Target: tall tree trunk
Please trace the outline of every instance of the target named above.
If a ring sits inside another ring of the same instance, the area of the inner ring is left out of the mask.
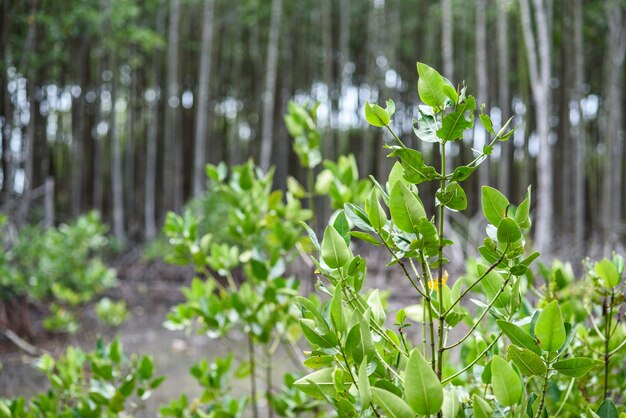
[[[204,171],[208,120],[209,84],[211,72],[211,64],[214,24],[214,0],[205,0],[204,4],[200,64],[199,71],[198,104],[196,116],[196,126],[194,140],[193,188],[193,196],[198,197],[202,192],[205,179]]]
[[[157,92],[157,86],[161,85],[161,62],[162,54],[155,50],[152,64],[153,72],[152,88],[154,89],[154,97],[148,101],[148,119],[149,123],[146,135],[146,154],[145,177],[144,217],[145,235],[145,239],[150,240],[154,239],[157,233],[156,220],[156,187],[158,142],[158,138],[160,98]],[[156,29],[157,35],[161,36],[165,30],[165,15],[164,0],[159,0],[159,5],[156,20]]]
[[[605,10],[608,23],[607,44],[607,73],[605,95],[606,128],[605,133],[605,158],[603,178],[603,214],[605,249],[604,254],[608,256],[619,242],[621,222],[621,205],[623,189],[622,174],[622,137],[623,133],[622,92],[624,73],[624,62],[626,50],[626,26],[624,22],[624,10],[618,0],[609,0],[605,5]]]
[[[486,9],[487,7],[486,0],[476,0],[474,4],[475,6],[475,24],[476,60],[475,62],[477,102],[478,106],[485,104],[489,105],[487,74],[488,76],[487,59],[486,24]],[[488,138],[487,133],[481,123],[476,123],[474,130],[474,143],[476,149],[482,149],[483,145],[488,144]],[[478,170],[479,178],[479,187],[489,184],[489,159],[486,159],[480,166]]]
[[[497,30],[498,68],[498,106],[501,112],[501,124],[504,125],[511,115],[511,102],[509,82],[510,64],[509,65],[508,19],[507,0],[497,0],[498,14],[496,32]],[[500,172],[498,176],[498,188],[505,196],[509,196],[512,191],[511,182],[511,169],[513,162],[513,141],[509,140],[501,144],[500,167]]]
[[[455,82],[454,71],[454,64],[453,57],[454,53],[453,32],[453,17],[452,0],[441,0],[442,16],[442,46],[443,66],[444,76],[446,77],[454,83]]]
[[[582,0],[574,0],[573,6],[574,62],[574,87],[571,91],[572,95],[571,100],[572,109],[578,114],[578,123],[572,123],[572,136],[574,140],[573,178],[574,186],[574,238],[575,258],[580,259],[584,256],[586,247],[585,242],[585,180],[586,166],[585,162],[586,146],[586,134],[581,103],[583,97],[584,79],[584,62],[583,17]]]
[[[351,82],[351,78],[347,66],[350,59],[350,28],[351,22],[350,18],[351,12],[351,0],[344,0],[339,9],[339,45],[338,76],[341,77],[341,89],[338,110],[340,113],[343,111],[342,106],[343,100],[347,95],[347,90]],[[337,142],[336,155],[343,155],[348,152],[349,142],[349,130],[347,126],[343,128],[339,125],[339,137]]]
[[[552,150],[549,141],[550,130],[549,125],[551,96],[549,83],[551,74],[550,38],[548,28],[552,24],[548,19],[551,0],[534,0],[534,17],[537,33],[533,32],[529,0],[520,0],[522,22],[524,39],[526,46],[533,100],[535,107],[535,115],[539,144],[539,151],[537,162],[538,191],[535,242],[537,249],[542,252],[544,256],[549,256],[552,249],[553,215],[553,193]]]
[[[77,217],[82,211],[85,160],[84,155],[85,127],[86,114],[85,91],[87,80],[87,62],[88,56],[87,39],[83,38],[80,42],[78,56],[77,69],[81,90],[81,94],[73,102],[72,108],[76,108],[73,118],[74,131],[72,137],[72,160],[73,164],[72,173],[72,205],[71,212],[73,217]]]
[[[125,222],[123,186],[122,158],[121,141],[118,124],[116,106],[118,86],[118,70],[116,52],[111,50],[111,70],[113,74],[111,82],[111,110],[109,135],[111,143],[111,183],[113,218],[113,231],[116,238],[122,242],[126,239],[124,222]]]
[[[323,78],[327,88],[327,109],[326,128],[323,134],[323,157],[329,159],[334,159],[333,150],[334,141],[333,137],[332,120],[334,87],[333,76],[333,62],[334,56],[332,30],[332,14],[333,0],[324,0],[321,5],[322,9],[322,20],[321,24],[322,30],[322,46]]]
[[[179,73],[179,34],[181,5],[180,0],[170,0],[170,13],[168,31],[167,64],[167,90],[165,104],[165,121],[164,132],[165,136],[164,163],[164,208],[168,210],[180,211],[182,204],[181,158],[182,154],[181,136],[179,130],[179,114],[180,96]]]
[[[262,116],[262,135],[261,140],[260,165],[263,171],[267,171],[271,164],[272,150],[273,146],[274,120],[274,112],[276,92],[276,87],[278,64],[278,51],[281,19],[282,13],[282,0],[272,0],[272,5],[270,29],[266,64],[265,83],[265,90],[263,95]]]
[[[0,133],[2,137],[1,148],[2,182],[2,203],[7,202],[13,193],[12,170],[12,162],[10,156],[10,145],[12,112],[11,99],[8,89],[8,69],[11,58],[9,43],[9,31],[11,20],[9,17],[11,12],[11,0],[5,0],[3,3],[3,12],[0,44],[2,52],[2,58],[3,62],[0,68],[1,73],[0,78],[0,95],[1,99],[0,104],[0,114],[2,121],[1,129]]]

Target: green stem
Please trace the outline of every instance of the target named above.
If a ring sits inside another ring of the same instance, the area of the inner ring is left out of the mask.
[[[544,377],[544,379],[540,401],[535,418],[540,418],[544,407],[546,393],[547,393],[548,380],[548,376],[550,371],[550,367],[551,365],[549,360],[546,369],[546,373]]]
[[[437,359],[435,353],[434,321],[433,320],[433,312],[431,300],[429,297],[426,301],[428,306],[429,328],[430,335],[431,357],[432,366],[434,373],[437,369]],[[427,281],[432,281],[432,275],[430,271],[429,267],[424,257],[423,253],[420,252],[420,259],[424,276],[425,276]]]
[[[504,332],[500,331],[492,342],[469,364],[461,370],[453,375],[447,378],[442,380],[442,384],[445,384],[451,381],[473,367],[477,363],[496,343],[499,340],[503,333]]]
[[[439,236],[438,261],[439,261],[437,283],[437,290],[439,306],[439,313],[443,310],[443,250],[445,205],[439,201],[438,232]],[[438,335],[438,343],[437,376],[440,381],[442,380],[444,345],[444,316],[439,314]],[[446,186],[446,146],[445,142],[440,145],[441,163],[441,169],[440,190],[443,194]],[[436,414],[440,418],[444,417],[441,410]]]
[[[603,394],[603,398],[607,400],[608,390],[608,384],[609,366],[611,354],[609,350],[611,324],[613,313],[613,309],[614,293],[612,289],[610,298],[605,298],[605,305],[603,309],[603,315],[605,315],[605,319],[604,323],[605,329],[605,337],[604,344],[605,348],[604,359],[604,371]],[[607,314],[607,309],[608,311],[608,317]]]
[[[315,219],[314,195],[314,175],[313,168],[308,168],[307,173],[307,192],[308,206],[311,211],[311,218],[310,223],[315,231],[316,230]]]
[[[570,395],[576,379],[572,378],[568,387],[564,398],[559,408],[555,413],[553,417],[553,418],[557,418],[560,413],[566,404],[568,399]]]
[[[404,148],[407,148],[403,142],[400,139],[397,135],[391,128],[389,125],[386,125],[386,127],[388,130],[393,136],[399,144],[401,146]]]
[[[266,356],[267,356],[266,371],[266,399],[268,410],[268,418],[274,418],[274,413],[272,403],[273,405],[272,399],[273,401],[272,390],[272,353],[269,351],[267,351]]]
[[[472,326],[468,332],[460,339],[455,343],[449,346],[443,348],[443,350],[449,350],[463,343],[468,337],[472,335],[475,330],[481,322],[484,317],[491,309],[499,297],[505,289],[512,276],[509,272],[508,277],[503,283],[498,291],[494,297],[490,302],[488,306],[482,313]]]
[[[250,374],[251,395],[251,399],[253,414],[253,418],[257,418],[259,417],[257,401],[256,373],[255,351],[253,338],[252,333],[248,333],[248,349],[251,373]]]
[[[507,244],[500,258],[496,262],[489,266],[489,268],[476,280],[467,288],[461,292],[461,294],[452,302],[450,306],[442,315],[444,317],[462,300],[464,296],[468,293],[478,284],[494,269],[503,261],[506,253],[508,249],[509,244]]]

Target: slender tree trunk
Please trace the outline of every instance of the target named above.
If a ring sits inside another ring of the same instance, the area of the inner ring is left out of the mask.
[[[549,141],[549,132],[550,102],[551,98],[549,82],[551,73],[550,43],[548,13],[550,9],[550,0],[534,0],[534,15],[537,34],[533,32],[529,0],[520,0],[522,25],[528,61],[539,143],[539,154],[537,160],[538,193],[535,238],[536,247],[545,256],[549,256],[552,249],[553,213],[553,193],[552,150]]]
[[[626,50],[626,27],[624,23],[624,9],[617,0],[609,0],[605,5],[605,9],[608,23],[607,44],[608,75],[606,79],[605,108],[606,115],[605,144],[605,169],[603,177],[603,206],[604,212],[603,221],[604,225],[605,255],[609,255],[619,242],[621,222],[621,206],[623,190],[622,173],[623,110],[622,101],[622,91],[624,76],[624,62]]]
[[[483,104],[489,105],[487,74],[488,76],[487,59],[486,22],[486,9],[487,7],[486,0],[475,0],[475,31],[476,53],[476,59],[475,66],[477,87],[477,101],[479,107]],[[476,149],[481,149],[488,141],[487,133],[481,123],[476,123],[474,130],[474,141]],[[478,170],[479,178],[479,187],[489,184],[489,158],[480,165]]]
[[[271,164],[272,150],[273,146],[274,120],[274,113],[278,64],[278,52],[280,29],[282,10],[282,0],[272,0],[272,7],[270,28],[266,66],[265,90],[263,95],[262,116],[262,135],[261,140],[260,165],[263,171],[267,171]]]
[[[584,80],[584,60],[583,19],[582,0],[574,0],[573,7],[574,20],[573,24],[574,36],[574,89],[572,89],[572,108],[578,115],[578,123],[573,123],[572,130],[572,136],[574,140],[574,159],[573,163],[574,183],[574,237],[575,255],[576,259],[580,259],[584,256],[586,247],[585,242],[585,180],[586,166],[585,162],[586,146],[586,134],[581,104],[583,96]]]
[[[444,76],[446,77],[454,83],[455,82],[454,71],[454,65],[453,56],[454,52],[453,33],[453,17],[452,0],[441,0],[442,16],[442,46],[443,66]]]
[[[126,239],[124,222],[125,222],[123,186],[122,158],[121,141],[118,124],[116,106],[118,86],[117,76],[118,72],[117,59],[115,51],[111,51],[111,70],[113,73],[111,84],[111,99],[112,103],[109,132],[111,143],[111,185],[113,213],[113,231],[116,238],[122,242]]]
[[[333,60],[334,56],[332,30],[332,14],[333,0],[324,0],[321,5],[322,9],[322,20],[321,24],[322,30],[322,48],[323,78],[327,88],[327,107],[328,114],[325,122],[326,126],[322,139],[323,143],[323,157],[329,159],[334,159],[333,150],[334,141],[333,136],[332,122],[333,102],[334,87],[333,76]]]
[[[214,0],[205,0],[204,4],[200,64],[199,71],[198,104],[196,116],[196,127],[194,139],[193,189],[193,196],[198,197],[202,192],[205,179],[204,169],[205,161],[208,119],[209,115],[208,109],[209,95],[209,84],[211,72],[211,64],[214,24]]]
[[[350,59],[350,24],[351,0],[343,0],[339,9],[339,17],[340,21],[339,30],[339,66],[337,74],[341,79],[341,90],[340,99],[346,99],[348,86],[351,84],[351,78],[347,66]],[[336,151],[337,155],[343,155],[347,152],[349,145],[349,129],[339,126],[339,137]],[[339,100],[338,111],[341,113],[343,100]]]
[[[501,121],[502,125],[508,120],[511,115],[511,102],[509,82],[510,64],[509,65],[508,19],[507,0],[497,0],[498,14],[497,22],[498,64],[498,103],[501,113]],[[511,169],[513,162],[513,141],[509,140],[501,144],[500,169],[498,187],[501,192],[506,196],[510,196],[512,191],[511,182]]]
[[[9,200],[13,193],[12,170],[12,162],[10,156],[10,145],[12,113],[11,98],[8,89],[8,67],[11,60],[11,55],[9,45],[9,33],[11,21],[10,17],[11,9],[11,0],[4,0],[2,12],[3,11],[1,35],[0,41],[1,45],[3,63],[0,67],[1,75],[0,74],[1,91],[0,95],[1,99],[0,104],[2,108],[0,111],[0,116],[2,116],[2,122],[0,134],[2,135],[1,150],[2,180],[2,199],[3,203]]]
[[[81,94],[73,103],[73,108],[76,107],[74,126],[74,131],[72,137],[73,168],[72,169],[72,216],[77,217],[82,211],[84,175],[85,160],[84,155],[85,125],[86,113],[85,92],[81,90]],[[79,85],[85,90],[87,77],[86,64],[88,57],[87,39],[82,39],[80,42],[77,65],[78,69]]]
[[[152,86],[154,93],[154,97],[148,101],[148,124],[146,139],[145,191],[144,206],[144,215],[145,237],[148,241],[154,239],[157,233],[155,208],[156,202],[157,151],[158,138],[160,98],[157,92],[157,88],[161,83],[161,62],[162,54],[155,50],[153,60],[153,76]],[[160,0],[156,20],[156,31],[158,35],[163,35],[165,28],[165,15],[164,0]]]
[[[170,0],[170,13],[168,31],[167,64],[167,91],[165,99],[165,122],[164,131],[165,135],[164,174],[164,208],[169,210],[180,211],[182,203],[181,159],[182,155],[181,151],[182,147],[178,123],[179,119],[180,92],[179,77],[179,34],[181,5],[180,0]]]

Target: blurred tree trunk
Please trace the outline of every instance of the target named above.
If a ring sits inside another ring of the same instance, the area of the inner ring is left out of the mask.
[[[111,70],[113,74],[111,82],[111,108],[109,136],[111,143],[111,185],[113,213],[113,231],[116,238],[123,242],[126,238],[124,221],[125,223],[123,184],[122,159],[121,140],[119,132],[117,113],[116,107],[118,88],[118,68],[116,51],[111,51]]]
[[[145,237],[146,240],[151,240],[155,238],[157,234],[156,217],[156,189],[158,145],[159,111],[161,100],[161,96],[158,91],[157,87],[161,85],[161,80],[162,76],[161,65],[162,54],[157,50],[153,55],[151,88],[153,91],[153,96],[151,100],[147,100],[148,106],[148,127],[146,135],[146,154],[145,177],[144,217]],[[156,32],[158,36],[164,35],[165,27],[165,13],[164,0],[159,0],[159,5],[156,18]]]
[[[233,26],[231,33],[233,45],[232,50],[233,55],[231,71],[233,80],[241,80],[243,55],[241,45],[245,40],[240,36],[242,32],[241,17],[242,10],[240,5],[237,3],[233,5],[235,16]],[[241,109],[237,109],[235,116],[230,122],[231,126],[229,132],[229,160],[230,166],[240,164],[242,160],[241,143],[239,133],[239,121]],[[244,98],[239,95],[239,89],[235,89],[232,93],[235,100],[243,102]]]
[[[194,139],[193,189],[193,196],[198,197],[202,192],[205,179],[204,171],[208,122],[209,84],[211,72],[211,63],[213,39],[214,17],[214,0],[205,0],[204,4],[200,63],[199,72],[198,101],[196,117],[196,127]]]
[[[511,117],[511,99],[509,82],[510,66],[508,32],[508,4],[507,0],[497,0],[498,17],[496,18],[498,69],[498,106],[501,112],[501,126]],[[512,139],[501,144],[500,165],[500,172],[498,176],[498,189],[506,196],[511,197],[512,187],[511,169],[513,162],[513,139]]]
[[[444,76],[455,84],[453,53],[454,55],[453,32],[453,19],[452,0],[441,0],[442,14],[442,44],[443,68]]]
[[[271,19],[266,63],[265,82],[265,89],[262,100],[262,135],[261,139],[260,164],[263,171],[267,172],[271,164],[273,143],[274,125],[274,112],[276,93],[276,88],[278,65],[278,51],[281,19],[282,15],[282,0],[272,0]]]
[[[327,108],[328,114],[325,122],[326,127],[323,133],[322,143],[323,149],[323,158],[330,159],[334,159],[333,150],[334,143],[332,123],[333,101],[333,97],[335,88],[333,77],[333,63],[334,59],[333,38],[333,15],[332,10],[333,4],[333,0],[324,0],[322,3],[322,20],[321,24],[322,30],[322,49],[323,71],[323,78],[327,88]]]
[[[487,77],[488,73],[487,61],[486,22],[486,14],[487,4],[486,0],[475,0],[475,25],[476,59],[475,63],[476,79],[476,100],[478,108],[484,104],[486,104],[489,110],[488,85]],[[481,150],[483,146],[487,144],[489,140],[488,135],[481,123],[476,123],[474,127],[474,145],[476,149]],[[479,184],[479,188],[484,185],[489,185],[489,166],[490,160],[486,159],[479,167],[478,172]],[[480,213],[480,208],[477,212]]]
[[[165,99],[164,152],[164,165],[163,169],[164,179],[164,209],[179,212],[182,206],[182,177],[181,168],[182,147],[178,121],[179,117],[180,94],[179,75],[179,44],[181,4],[179,0],[170,0],[170,12],[168,30],[167,63],[167,90]]]
[[[88,43],[86,38],[82,38],[78,47],[77,74],[81,91],[78,97],[72,101],[72,108],[74,111],[72,119],[73,124],[72,145],[72,160],[73,164],[72,173],[72,201],[71,212],[73,217],[77,217],[82,211],[84,180],[85,176],[84,172],[85,162],[84,154],[85,130],[86,108],[85,97],[88,74],[86,70],[88,57]]]
[[[374,90],[378,89],[377,74],[377,65],[376,61],[378,53],[378,15],[376,7],[378,6],[375,1],[369,0],[368,3],[370,5],[367,20],[367,42],[365,43],[366,51],[365,79],[370,91],[370,100],[373,100]],[[366,129],[361,142],[360,157],[359,165],[364,173],[373,173],[373,157],[381,130]],[[363,108],[363,104],[359,102],[359,112]]]
[[[603,214],[602,218],[604,229],[605,255],[609,255],[619,242],[621,223],[621,207],[623,190],[622,173],[622,156],[623,116],[622,93],[624,74],[624,61],[626,50],[626,28],[624,22],[624,9],[618,0],[606,0],[605,9],[608,24],[607,41],[607,76],[605,80],[605,91],[604,95],[606,116],[604,164],[603,183]]]
[[[339,57],[338,75],[341,79],[341,86],[340,99],[338,103],[338,112],[343,112],[342,104],[346,105],[340,100],[345,98],[347,94],[347,90],[351,80],[348,70],[348,64],[350,60],[350,36],[351,14],[351,0],[344,0],[339,8]],[[336,149],[337,155],[343,155],[348,152],[349,144],[349,128],[342,129],[340,125],[339,130],[339,136]],[[361,174],[364,172],[361,169]]]
[[[549,141],[550,129],[549,125],[551,96],[550,91],[551,62],[550,49],[551,40],[548,29],[551,25],[548,19],[551,0],[534,0],[534,20],[537,30],[535,35],[532,21],[529,0],[520,0],[522,26],[526,48],[533,100],[535,107],[535,115],[539,145],[539,152],[537,160],[537,168],[538,190],[535,238],[535,244],[538,250],[542,252],[544,256],[549,256],[551,251],[553,226],[553,194],[552,151]]]
[[[586,166],[585,162],[586,148],[586,134],[581,103],[583,97],[584,79],[584,52],[583,29],[583,15],[582,0],[574,0],[571,10],[573,22],[573,33],[574,85],[571,91],[570,109],[577,115],[577,120],[572,121],[571,134],[574,141],[573,146],[573,158],[571,163],[573,175],[573,192],[574,208],[573,212],[574,234],[574,256],[578,259],[583,258],[585,251],[585,180]]]
[[[2,116],[2,124],[0,134],[2,135],[1,152],[2,178],[2,203],[7,202],[13,193],[12,170],[12,162],[10,156],[10,143],[12,116],[12,111],[11,98],[8,89],[8,67],[11,59],[11,55],[9,41],[9,30],[11,22],[11,0],[3,0],[3,7],[2,25],[0,43],[2,53],[2,61],[0,79],[1,86],[0,87],[0,116]]]

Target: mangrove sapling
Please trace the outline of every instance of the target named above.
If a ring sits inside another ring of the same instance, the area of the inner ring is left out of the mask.
[[[330,299],[322,304],[316,297],[295,299],[304,314],[299,323],[312,349],[305,364],[316,370],[295,383],[304,392],[327,402],[342,416],[456,416],[466,393],[473,394],[474,416],[489,416],[494,409],[513,415],[524,409],[531,418],[544,416],[548,383],[557,372],[568,376],[589,371],[596,363],[590,358],[561,359],[574,337],[570,325],[565,323],[556,299],[532,315],[522,293],[527,270],[540,253],[525,254],[525,235],[530,227],[531,188],[521,203],[515,207],[496,189],[483,185],[481,193],[482,211],[489,224],[484,244],[478,248],[481,258],[463,279],[457,279],[450,287],[445,270],[447,247],[454,244],[446,236],[444,219],[447,211],[464,211],[467,207],[467,197],[462,184],[493,151],[498,142],[507,140],[513,134],[508,121],[497,133],[488,115],[481,109],[479,120],[492,137],[469,164],[453,168],[446,161],[447,144],[460,140],[473,127],[476,104],[464,87],[456,88],[432,68],[418,62],[418,92],[423,105],[419,106],[420,118],[415,122],[414,131],[420,140],[437,144],[441,158],[438,167],[428,165],[418,150],[407,147],[391,127],[396,105],[389,100],[384,108],[367,102],[364,115],[370,124],[388,130],[396,142],[385,147],[397,160],[385,183],[373,182],[376,187],[363,205],[345,204],[342,213],[356,230],[341,228],[334,222],[326,227],[321,244],[310,229],[309,234],[320,256],[314,260],[319,272],[326,280],[318,282],[318,289]],[[352,237],[384,247],[391,257],[389,267],[397,265],[421,303],[421,344],[414,346],[415,334],[405,325],[406,311],[401,309],[396,315],[397,332],[386,327],[386,313],[377,290],[365,291],[366,265],[364,258],[352,254],[349,244]],[[419,196],[417,185],[431,181],[437,182],[435,217],[428,216]],[[448,342],[448,334],[463,321],[470,329],[455,341]],[[456,371],[448,353],[459,348],[466,366]],[[479,309],[471,318],[464,305],[470,293],[481,295],[482,300],[470,299]],[[511,340],[505,359],[499,356],[502,334]],[[483,370],[481,381],[476,383],[468,373],[478,367]],[[491,403],[483,398],[490,387],[496,401]],[[479,337],[482,343],[472,350],[468,344]],[[492,333],[493,319],[497,320],[499,331]],[[529,391],[538,384],[538,394]],[[483,329],[485,339],[476,334]]]

